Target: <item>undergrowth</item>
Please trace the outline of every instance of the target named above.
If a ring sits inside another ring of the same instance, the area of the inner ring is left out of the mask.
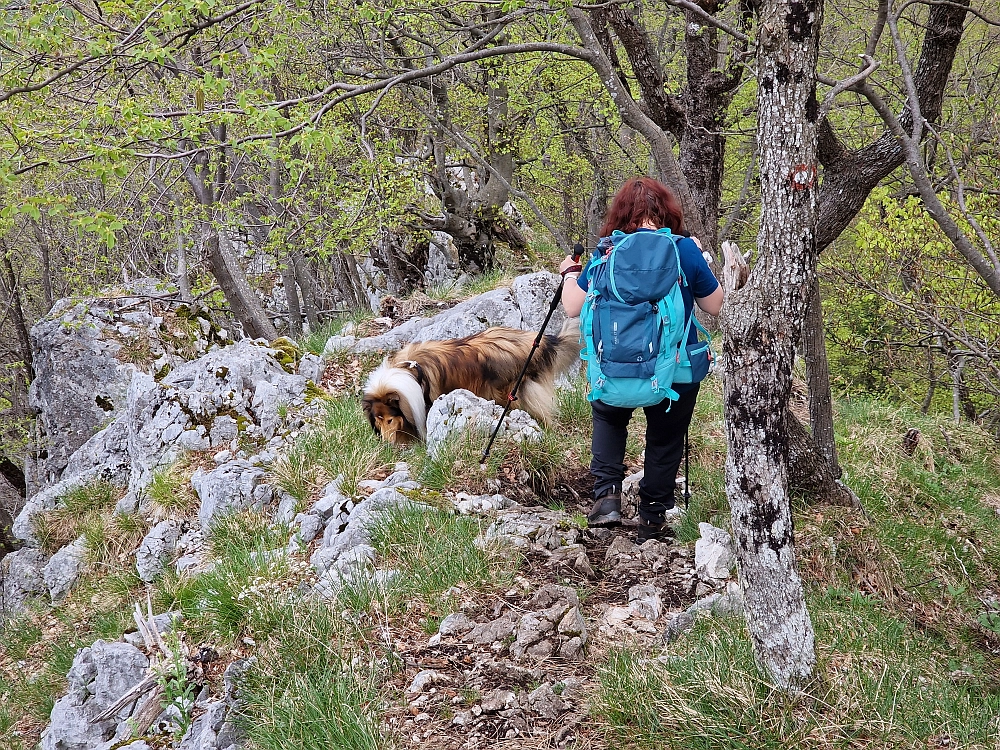
[[[775,690],[757,668],[742,618],[700,618],[694,629],[673,644],[659,660],[625,648],[614,649],[598,670],[600,688],[592,709],[608,722],[613,740],[627,748],[847,748],[916,748],[937,747],[994,748],[998,739],[997,719],[1000,696],[979,677],[968,681],[957,680],[939,639],[922,635],[876,600],[861,594],[829,589],[812,593],[807,600],[817,634],[818,663],[814,682],[801,693],[793,695]]]
[[[312,424],[298,437],[290,450],[272,465],[271,471],[280,486],[306,507],[324,485],[339,475],[344,475],[342,491],[348,495],[356,492],[357,482],[372,475],[378,469],[395,461],[395,449],[376,435],[362,412],[358,399],[353,397],[325,400],[319,420]]]
[[[838,449],[846,483],[858,494],[865,511],[795,501],[796,554],[807,589],[807,602],[816,632],[817,658],[816,679],[801,696],[776,692],[756,667],[743,620],[705,618],[666,650],[660,661],[628,649],[615,649],[600,666],[600,686],[592,707],[615,743],[630,748],[853,748],[998,747],[1000,691],[996,658],[1000,651],[1000,493],[1000,465],[989,437],[978,428],[871,401],[858,400],[838,404],[837,425]],[[710,382],[703,387],[691,432],[691,506],[677,528],[680,541],[695,540],[699,520],[727,527],[729,512],[724,489],[725,440],[718,385]],[[912,427],[922,434],[911,455],[903,450],[902,437]]]
[[[517,557],[490,545],[476,545],[475,540],[484,532],[484,521],[477,517],[457,516],[452,512],[412,504],[399,507],[377,517],[371,531],[371,541],[382,567],[400,571],[389,589],[396,608],[414,600],[428,604],[433,614],[439,616],[450,613],[453,588],[486,594],[508,586],[519,564]]]

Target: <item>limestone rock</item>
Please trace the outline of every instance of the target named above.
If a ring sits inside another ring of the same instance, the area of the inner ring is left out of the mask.
[[[71,455],[90,438],[101,425],[116,416],[124,403],[129,381],[138,368],[117,358],[132,333],[121,335],[113,326],[115,311],[122,306],[119,301],[62,299],[57,302],[46,316],[33,326],[30,333],[35,374],[29,392],[29,405],[38,412],[38,426],[46,440],[47,455],[43,462],[40,489],[59,480]],[[146,326],[135,326],[135,338],[145,334]]]
[[[425,284],[428,288],[445,285],[456,285],[462,276],[458,251],[452,236],[442,231],[432,231],[430,235],[430,241],[428,251],[428,257],[424,273]]]
[[[495,511],[509,508],[513,505],[513,501],[501,494],[472,496],[461,492],[455,496],[455,508],[461,515],[468,515],[472,514],[481,515]]]
[[[125,723],[134,709],[133,705],[124,706],[111,720],[94,723],[94,719],[143,678],[148,667],[148,660],[137,648],[125,643],[107,643],[98,639],[92,646],[79,650],[67,675],[68,693],[56,702],[51,713],[49,726],[42,735],[41,750],[92,750],[127,729]]]
[[[198,516],[202,530],[209,529],[214,516],[248,508],[261,508],[272,499],[272,488],[263,481],[267,475],[266,471],[245,461],[233,461],[218,467],[210,471],[198,470],[193,474],[191,482],[201,502]]]
[[[476,627],[476,623],[471,620],[464,614],[460,612],[450,614],[443,618],[439,625],[438,632],[443,636],[462,635]]]
[[[339,336],[332,336],[328,338],[324,347],[323,355],[327,357],[331,356],[339,352],[349,350],[353,348],[357,342],[356,336],[350,335],[341,335]]]
[[[49,560],[43,570],[43,577],[53,603],[58,603],[66,596],[79,577],[85,565],[86,557],[85,543],[82,537],[57,551]]]
[[[178,541],[183,531],[181,524],[174,520],[164,520],[154,526],[144,538],[139,548],[136,552],[136,567],[140,579],[149,583],[159,576],[174,557]]]
[[[565,524],[566,518],[561,512],[514,507],[501,513],[476,543],[482,545],[497,543],[523,548],[533,548],[533,545],[545,550],[553,551],[577,544],[581,535],[580,528]]]
[[[219,734],[222,730],[230,709],[228,703],[223,700],[215,700],[210,702],[204,707],[203,712],[194,719],[178,745],[177,750],[223,750],[228,746],[219,744]]]
[[[537,331],[543,323],[560,280],[559,275],[544,271],[516,277],[511,286],[511,293],[522,317],[522,323],[520,327],[524,330]],[[563,308],[559,305],[554,312],[546,329],[546,333],[554,334],[559,332],[566,318]]]
[[[310,381],[315,383],[319,383],[322,377],[324,369],[324,364],[321,357],[311,353],[304,353],[301,358],[298,365],[298,374]]]
[[[703,522],[698,524],[701,537],[695,544],[695,567],[698,574],[704,581],[719,581],[727,579],[735,559],[733,554],[731,537],[726,531]]]
[[[548,584],[541,587],[524,606],[529,611],[524,613],[517,624],[515,641],[509,649],[513,659],[522,659],[527,657],[540,658],[556,655],[572,659],[579,658],[587,639],[586,625],[580,609],[579,597],[571,587]]]
[[[500,617],[483,624],[477,624],[462,638],[465,642],[482,645],[488,645],[504,641],[513,634],[518,624],[517,619],[511,612]]]
[[[413,695],[421,693],[427,688],[433,685],[440,684],[449,681],[448,675],[432,670],[423,670],[417,673],[405,691],[408,694]]]
[[[443,444],[453,436],[474,427],[487,435],[492,432],[503,411],[502,407],[493,402],[480,398],[463,388],[443,395],[434,401],[427,415],[427,451],[434,458],[439,457]],[[508,414],[497,437],[518,440],[538,440],[542,434],[541,427],[525,412],[515,409]]]
[[[530,709],[544,718],[550,720],[555,720],[571,706],[555,693],[551,682],[545,682],[527,695],[527,704]]]
[[[28,600],[47,591],[43,571],[47,557],[38,549],[24,548],[8,554],[0,560],[0,617],[20,612]]]
[[[635,617],[640,617],[655,622],[659,617],[662,611],[662,603],[659,592],[655,586],[650,584],[636,584],[628,589],[629,608]]]
[[[386,351],[397,349],[411,341],[441,340],[474,334],[494,326],[507,326],[524,330],[537,330],[548,310],[558,279],[553,273],[541,272],[517,277],[510,288],[495,289],[477,296],[429,318],[414,318],[378,336],[352,341],[346,335],[328,340],[325,353],[329,354],[341,349],[350,347],[356,352]],[[546,332],[558,333],[565,318],[561,310],[556,310]]]
[[[430,323],[420,329],[411,340],[416,341],[441,340],[463,337],[479,333],[493,326],[506,326],[520,329],[523,318],[509,289],[501,288],[487,292],[464,302],[432,318]]]

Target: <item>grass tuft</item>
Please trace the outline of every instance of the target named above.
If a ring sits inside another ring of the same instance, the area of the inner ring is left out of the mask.
[[[163,511],[168,515],[191,515],[197,510],[199,502],[198,498],[190,482],[193,468],[188,460],[181,458],[168,466],[161,468],[154,472],[151,481],[146,490],[148,499],[159,509]]]
[[[393,585],[393,593],[400,603],[416,599],[425,602],[443,615],[450,611],[446,592],[456,586],[476,592],[491,591],[508,586],[520,561],[508,551],[501,552],[488,546],[482,548],[474,543],[483,531],[482,519],[455,515],[449,511],[432,510],[416,505],[403,505],[379,516],[371,529],[371,539],[383,566],[400,571]]]
[[[395,449],[375,435],[363,414],[357,398],[343,397],[324,402],[324,410],[319,421],[310,426],[297,440],[289,452],[272,465],[271,470],[280,486],[302,503],[307,504],[326,483],[342,473],[345,478],[341,490],[347,494],[354,494],[358,482],[394,460]]]
[[[235,643],[248,633],[267,634],[273,626],[274,607],[289,596],[296,584],[284,547],[289,535],[287,528],[280,526],[270,526],[263,515],[255,510],[223,515],[214,521],[206,540],[215,562],[210,569],[194,577],[178,576],[168,571],[154,587],[154,598],[159,608],[181,610],[188,621],[188,629],[204,636],[216,637],[228,643]]]
[[[246,734],[250,746],[262,750],[285,750],[289,748],[350,748],[354,750],[380,750],[388,745],[383,734],[383,699],[381,688],[388,669],[369,649],[360,648],[355,635],[338,614],[324,605],[300,602],[293,608],[289,606],[276,608],[273,632],[241,679],[237,722]]]
[[[72,489],[62,496],[56,509],[37,514],[32,518],[33,530],[43,550],[50,555],[88,531],[93,535],[96,529],[104,524],[103,518],[113,510],[122,493],[120,488],[108,482],[98,481]]]

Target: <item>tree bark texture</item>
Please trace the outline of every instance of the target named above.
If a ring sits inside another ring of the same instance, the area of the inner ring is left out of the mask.
[[[757,242],[758,260],[744,287],[732,295],[722,313],[726,332],[724,382],[725,417],[728,442],[726,482],[749,631],[758,661],[779,688],[796,690],[810,678],[815,664],[814,633],[805,603],[803,586],[796,567],[788,472],[790,449],[786,420],[796,340],[800,334],[816,262],[816,121],[815,74],[823,0],[765,0],[759,13],[758,76],[758,149],[762,210]]]
[[[8,312],[13,321],[18,338],[22,359],[29,382],[34,379],[33,360],[28,326],[22,305],[20,291],[18,287],[18,281],[8,254],[3,251],[3,264],[5,275],[5,283],[8,300]]]
[[[208,178],[209,166],[206,156],[202,162],[186,165],[183,173],[205,213],[201,222],[200,235],[204,255],[208,261],[210,271],[218,283],[235,317],[241,324],[247,337],[272,339],[277,338],[277,331],[267,315],[256,293],[249,283],[243,270],[216,223],[217,214],[216,205],[217,196],[221,195],[226,182],[225,161],[220,165],[214,181]]]

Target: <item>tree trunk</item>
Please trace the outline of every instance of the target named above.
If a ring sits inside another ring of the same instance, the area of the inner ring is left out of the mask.
[[[816,262],[816,123],[815,74],[823,0],[764,0],[759,17],[758,67],[758,157],[760,166],[762,211],[757,243],[758,259],[745,287],[732,295],[722,312],[726,333],[724,382],[726,427],[729,446],[726,463],[726,486],[745,602],[747,624],[757,660],[780,689],[798,689],[811,677],[815,663],[814,634],[796,566],[788,473],[790,450],[786,421],[796,340],[800,334]]]
[[[21,355],[28,377],[29,382],[34,379],[33,360],[29,332],[21,301],[21,297],[16,276],[8,254],[4,251],[0,251],[3,255],[3,264],[6,280],[8,303],[8,312],[13,320],[18,339]]]
[[[202,161],[197,161],[184,167],[184,174],[204,212],[200,230],[203,253],[208,261],[210,271],[219,284],[234,315],[241,324],[247,336],[272,340],[278,335],[255,292],[249,283],[243,270],[217,226],[216,197],[222,195],[227,173],[224,160],[218,167],[215,182],[207,177],[211,172],[207,156],[201,156]]]
[[[809,399],[810,425],[813,440],[816,446],[829,463],[834,478],[839,478],[842,474],[838,461],[835,443],[834,421],[828,362],[825,341],[821,291],[818,276],[814,276],[811,286],[803,331],[803,344]]]
[[[212,274],[218,282],[235,317],[241,324],[246,335],[252,338],[264,338],[270,341],[277,338],[278,334],[245,276],[236,259],[218,230],[211,221],[205,221],[202,227],[202,239]]]
[[[320,323],[312,275],[307,260],[298,252],[294,252],[291,257],[296,281],[302,293],[302,299],[306,318],[311,331],[316,331]]]
[[[193,302],[187,259],[186,246],[186,236],[184,235],[182,221],[180,215],[180,205],[174,203],[175,219],[176,249],[176,280],[182,301],[189,304]]]
[[[298,290],[296,284],[294,270],[291,265],[291,260],[287,259],[280,270],[288,309],[288,333],[294,338],[300,336],[302,331],[302,316],[299,301]]]
[[[36,221],[32,220],[31,223],[34,235],[38,244],[41,256],[42,268],[41,280],[45,302],[45,312],[47,313],[52,307],[54,303],[54,298],[51,277],[51,270],[50,247],[49,242],[41,226]]]

